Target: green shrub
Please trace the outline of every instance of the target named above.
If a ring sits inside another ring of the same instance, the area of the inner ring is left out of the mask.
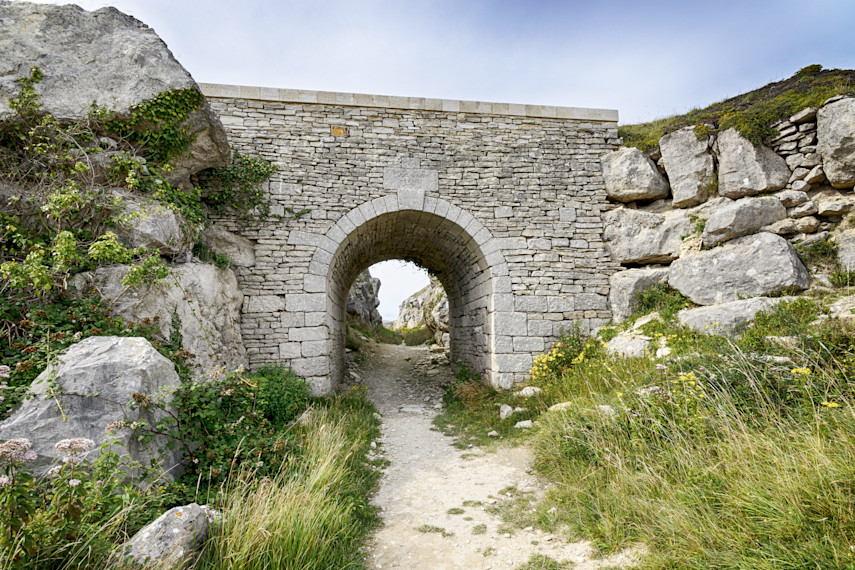
[[[213,251],[203,244],[199,243],[196,243],[193,248],[192,252],[194,256],[198,257],[200,261],[213,263],[217,267],[223,269],[227,268],[231,266],[231,261],[227,255]]]
[[[400,331],[403,338],[403,342],[408,346],[415,346],[423,344],[434,338],[433,331],[428,327],[424,325],[414,329],[407,329]]]
[[[635,315],[643,315],[657,310],[664,319],[669,320],[674,317],[679,310],[691,306],[691,301],[674,289],[664,283],[657,283],[657,284],[641,292],[638,296],[636,304]]]
[[[248,377],[250,382],[257,382],[258,390],[257,404],[259,408],[271,423],[280,426],[295,419],[307,408],[310,398],[308,385],[304,379],[298,376],[290,369],[279,366],[265,366],[258,369]]]

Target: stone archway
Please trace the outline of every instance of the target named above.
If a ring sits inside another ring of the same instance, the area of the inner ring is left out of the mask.
[[[443,200],[415,195],[403,196],[399,193],[364,203],[341,218],[326,234],[310,265],[304,284],[306,290],[317,290],[322,282],[325,286],[326,309],[323,319],[328,329],[327,349],[329,369],[324,386],[314,386],[319,391],[331,391],[340,381],[344,372],[344,346],[347,292],[359,273],[375,263],[391,259],[403,259],[415,262],[438,276],[448,294],[451,350],[450,359],[464,362],[495,385],[511,385],[514,375],[503,375],[502,358],[496,354],[496,326],[512,319],[513,311],[502,311],[503,306],[509,309],[513,306],[507,264],[490,232],[469,213]]]

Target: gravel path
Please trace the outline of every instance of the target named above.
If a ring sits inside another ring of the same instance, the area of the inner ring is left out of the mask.
[[[633,557],[630,551],[605,559],[591,560],[592,549],[587,542],[568,543],[559,536],[532,529],[500,529],[503,520],[488,511],[509,499],[510,494],[499,492],[513,486],[520,493],[543,493],[544,484],[528,472],[532,454],[525,447],[502,448],[491,454],[474,448],[464,452],[453,447],[451,440],[434,429],[432,419],[440,411],[443,387],[453,380],[453,373],[444,356],[420,348],[380,344],[351,382],[367,385],[369,397],[384,417],[379,450],[389,462],[373,502],[382,510],[383,526],[377,531],[367,556],[369,569],[389,569],[514,568],[528,561],[532,554],[541,553],[559,561],[572,562],[572,568],[592,569],[625,565]]]

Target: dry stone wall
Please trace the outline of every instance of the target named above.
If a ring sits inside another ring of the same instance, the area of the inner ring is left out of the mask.
[[[616,207],[606,213],[606,245],[613,258],[626,269],[611,276],[611,306],[617,322],[630,316],[638,292],[664,281],[700,305],[731,303],[739,299],[802,290],[810,287],[810,278],[792,245],[829,238],[838,244],[841,268],[853,270],[852,222],[845,219],[855,208],[855,97],[833,97],[818,108],[807,108],[773,126],[780,134],[757,148],[733,128],[713,135],[708,130],[686,127],[665,135],[647,156],[636,149],[622,148],[604,157],[604,177],[609,199]],[[692,318],[704,320],[722,311],[698,310]],[[752,317],[762,303],[746,304]]]
[[[608,207],[599,157],[617,147],[616,113],[608,111],[401,98],[210,85],[201,86],[227,130],[231,144],[244,153],[262,156],[280,167],[267,186],[275,215],[254,227],[242,228],[225,218],[216,225],[254,242],[255,265],[235,268],[245,296],[241,327],[251,365],[282,361],[310,379],[316,392],[331,391],[342,374],[346,293],[358,274],[373,263],[396,258],[414,261],[436,273],[449,295],[451,356],[484,373],[494,385],[509,386],[526,378],[533,356],[543,351],[561,330],[577,322],[584,331],[609,321],[608,279],[615,266],[604,247],[602,213]],[[309,211],[297,218],[292,212]]]

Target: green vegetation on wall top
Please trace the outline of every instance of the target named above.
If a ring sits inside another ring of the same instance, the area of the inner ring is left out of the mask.
[[[789,78],[714,104],[702,109],[694,109],[685,114],[664,118],[641,124],[620,126],[618,130],[626,146],[635,147],[645,151],[655,148],[663,135],[686,126],[695,125],[699,138],[713,131],[722,131],[734,127],[756,146],[774,137],[779,133],[771,125],[807,107],[821,105],[826,99],[838,95],[855,95],[855,70],[823,70],[820,65],[812,65],[802,69]]]

